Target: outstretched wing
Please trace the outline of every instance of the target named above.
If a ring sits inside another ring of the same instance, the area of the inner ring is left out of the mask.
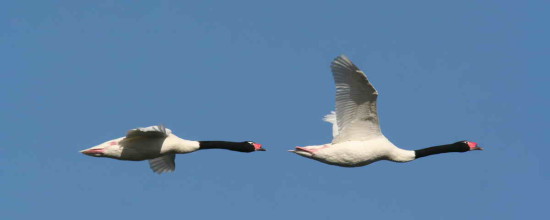
[[[171,172],[175,170],[175,154],[170,154],[149,160],[149,164],[151,169],[156,173],[160,174],[166,172]]]
[[[159,126],[152,126],[143,128],[139,128],[133,129],[127,132],[126,138],[138,137],[167,137],[170,133],[171,135],[171,130],[166,128],[162,125],[157,125]]]
[[[376,103],[378,92],[368,80],[365,74],[344,55],[340,55],[332,62],[331,67],[336,87],[336,119],[338,130],[338,135],[333,139],[332,143],[338,143],[348,141],[362,141],[372,139],[382,135],[379,125]]]

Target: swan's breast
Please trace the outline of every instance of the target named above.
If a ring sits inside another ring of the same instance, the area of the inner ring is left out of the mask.
[[[364,166],[380,160],[387,159],[387,156],[391,150],[390,146],[381,141],[352,141],[348,142],[345,142],[333,145],[331,147],[316,153],[313,158],[329,164],[347,167],[353,167]]]

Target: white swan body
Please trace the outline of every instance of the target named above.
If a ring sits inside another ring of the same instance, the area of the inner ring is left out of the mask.
[[[397,162],[408,162],[417,158],[433,154],[449,152],[462,152],[472,150],[481,150],[474,142],[463,141],[448,145],[443,145],[436,148],[429,148],[417,151],[405,150],[399,148],[390,142],[382,133],[379,124],[376,101],[379,94],[362,71],[358,68],[346,57],[342,55],[333,60],[331,67],[336,87],[336,111],[324,117],[324,120],[333,124],[333,139],[332,143],[314,146],[298,147],[290,151],[302,156],[328,164],[346,167],[353,167],[364,166],[380,160],[389,160]]]
[[[175,154],[187,154],[202,149],[206,149],[219,148],[243,152],[264,151],[261,144],[249,142],[201,141],[193,141],[183,139],[173,134],[170,129],[165,128],[163,125],[129,130],[126,136],[105,142],[99,145],[80,151],[88,156],[115,158],[113,159],[135,161],[148,160],[152,170],[157,173],[170,172],[175,170]]]
[[[294,150],[290,151],[299,155],[333,165],[348,167],[358,167],[367,165],[380,160],[389,160],[397,162],[407,162],[415,159],[414,151],[404,150],[397,147],[384,137],[380,137],[366,141],[349,141],[337,144],[328,144],[316,146],[298,147]]]

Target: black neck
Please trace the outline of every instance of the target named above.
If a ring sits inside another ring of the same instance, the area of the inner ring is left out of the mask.
[[[456,143],[431,147],[418,150],[415,151],[415,159],[435,154],[445,153],[454,152],[465,152],[470,150],[469,146],[466,144],[462,142],[456,142]]]
[[[255,151],[255,150],[254,146],[247,142],[237,142],[217,141],[199,141],[199,145],[201,150],[204,149],[224,149],[241,152],[251,152]]]

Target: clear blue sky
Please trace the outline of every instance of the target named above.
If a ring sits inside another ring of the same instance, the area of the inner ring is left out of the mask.
[[[236,1],[188,3],[181,1],[112,1],[2,1],[0,17],[0,218],[5,219],[38,219],[46,217],[65,219],[290,219],[513,219],[547,216],[550,179],[548,138],[550,33],[547,1],[464,1],[443,3],[439,1],[387,1],[381,4],[362,1]],[[329,67],[330,61],[339,54],[345,54],[364,70],[379,92],[379,111],[383,133],[401,148],[416,149],[466,139],[479,142],[487,151],[433,156],[404,164],[383,161],[361,168],[343,168],[326,165],[285,152],[295,146],[321,144],[331,142],[331,126],[320,119],[334,107],[334,87]],[[253,140],[263,144],[269,151],[249,154],[212,150],[177,156],[175,173],[158,175],[149,170],[147,162],[131,162],[83,156],[77,151],[123,135],[128,129],[164,123],[180,137],[193,140]]]

